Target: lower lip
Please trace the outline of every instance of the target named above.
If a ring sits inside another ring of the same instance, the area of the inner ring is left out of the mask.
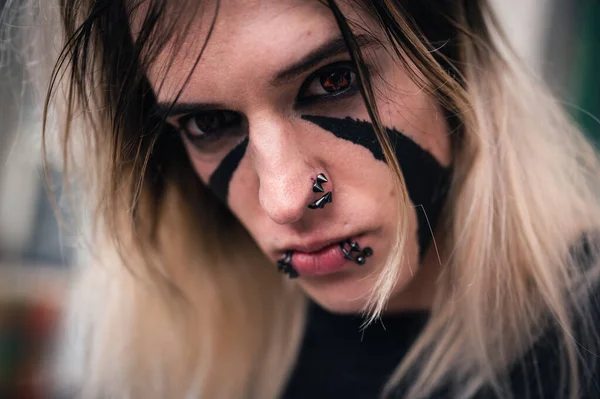
[[[291,263],[300,276],[306,277],[315,276],[321,276],[335,273],[343,270],[353,262],[345,258],[340,248],[339,243],[335,243],[319,251],[309,253],[301,252],[293,252]]]

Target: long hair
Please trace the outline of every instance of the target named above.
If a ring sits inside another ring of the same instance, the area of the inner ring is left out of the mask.
[[[305,299],[299,291],[264,266],[268,261],[233,216],[200,183],[179,140],[162,118],[152,113],[156,95],[145,76],[160,53],[192,24],[191,15],[207,13],[214,23],[219,16],[219,1],[205,7],[197,1],[139,0],[135,1],[59,0],[60,20],[65,41],[51,76],[45,114],[61,97],[63,155],[70,172],[78,173],[92,204],[90,251],[74,284],[65,331],[65,365],[61,378],[80,398],[135,397],[273,398],[280,392],[296,357],[305,320]],[[371,0],[351,2],[373,16],[383,30],[398,62],[427,94],[437,98],[452,126],[453,176],[441,224],[436,228],[446,237],[438,249],[443,263],[429,322],[382,392],[390,395],[400,383],[408,383],[407,398],[422,398],[451,383],[455,397],[467,398],[486,387],[500,397],[510,397],[506,372],[548,327],[559,331],[562,386],[573,397],[578,396],[581,352],[593,352],[598,339],[589,320],[588,297],[598,278],[598,263],[589,261],[585,268],[573,249],[583,233],[595,231],[600,225],[598,178],[600,170],[595,151],[546,90],[527,73],[509,47],[486,0],[420,1]],[[402,211],[407,212],[408,198],[401,173],[378,117],[376,97],[352,30],[356,23],[346,19],[333,0],[326,1],[341,30],[359,74],[362,95],[394,177]],[[409,227],[399,222],[395,248],[374,284],[366,309],[372,320],[381,314],[393,289]],[[592,260],[597,251],[593,240],[587,240],[586,251]],[[139,22],[132,36],[131,22],[134,14]],[[196,61],[201,62],[203,47],[199,49]]]

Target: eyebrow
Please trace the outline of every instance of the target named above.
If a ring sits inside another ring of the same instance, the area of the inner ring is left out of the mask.
[[[224,104],[214,103],[195,103],[191,102],[187,103],[178,103],[174,104],[171,102],[158,102],[154,108],[156,114],[162,117],[174,117],[185,114],[205,111],[218,110],[228,109]]]
[[[348,52],[345,40],[342,36],[337,36],[310,52],[300,60],[279,73],[277,75],[271,83],[276,86],[282,85],[296,78],[317,66],[326,60]],[[372,44],[377,42],[372,35],[360,34],[355,37],[359,47]]]
[[[329,59],[349,52],[345,41],[342,36],[336,36],[307,54],[301,59],[277,74],[271,82],[272,86],[280,86],[294,80]],[[165,117],[174,116],[191,113],[211,110],[228,109],[224,104],[214,103],[185,103],[159,102],[155,107],[156,114]],[[381,43],[374,36],[367,34],[359,34],[354,37],[359,47]]]

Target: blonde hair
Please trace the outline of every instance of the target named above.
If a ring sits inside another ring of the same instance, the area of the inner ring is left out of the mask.
[[[67,40],[53,73],[50,95],[54,92],[63,73],[67,73],[64,142],[66,155],[74,138],[70,123],[79,110],[89,135],[80,137],[90,168],[83,170],[95,207],[92,241],[94,249],[75,279],[65,331],[65,365],[59,378],[81,398],[138,397],[273,398],[280,392],[296,357],[305,320],[305,297],[265,265],[269,262],[228,210],[212,198],[198,181],[180,143],[156,133],[167,126],[158,122],[148,131],[143,107],[124,115],[130,97],[150,102],[148,86],[141,76],[154,59],[150,51],[122,61],[130,75],[120,76],[106,45],[118,33],[120,21],[102,16],[102,1],[63,1],[62,20]],[[487,1],[454,0],[445,21],[458,33],[457,59],[449,59],[424,37],[396,0],[371,1],[367,9],[379,20],[398,56],[398,62],[461,123],[454,139],[453,179],[440,230],[446,237],[439,252],[445,269],[439,279],[429,322],[386,386],[383,395],[390,394],[403,379],[409,382],[408,398],[424,398],[447,383],[455,383],[455,398],[469,398],[485,386],[503,398],[511,395],[505,379],[508,370],[548,327],[559,330],[565,387],[573,398],[578,395],[581,351],[594,351],[598,341],[590,319],[589,295],[599,275],[597,261],[585,267],[570,251],[583,235],[600,227],[599,165],[595,151],[548,92],[526,72],[507,45]],[[376,101],[348,24],[333,1],[329,2],[361,75],[363,94],[401,195],[400,211],[407,212],[409,202],[400,170],[378,120]],[[400,224],[396,246],[374,286],[366,309],[372,320],[383,312],[399,272],[408,227]],[[156,22],[166,6],[166,1],[155,1],[144,10],[147,16],[140,28],[141,38],[154,38]],[[592,260],[598,250],[590,239],[586,250]],[[120,95],[103,91],[111,86],[117,78]],[[160,28],[173,35],[176,28],[163,20]],[[154,55],[166,44],[158,39]],[[113,47],[133,45],[124,41]]]

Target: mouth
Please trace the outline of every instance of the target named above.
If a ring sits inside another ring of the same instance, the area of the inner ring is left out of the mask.
[[[289,248],[278,262],[278,269],[293,278],[300,276],[306,277],[327,275],[337,273],[353,265],[357,265],[361,266],[365,264],[367,258],[373,254],[373,250],[369,247],[362,247],[359,242],[364,242],[364,237],[361,235],[352,237],[337,239],[305,246]]]

